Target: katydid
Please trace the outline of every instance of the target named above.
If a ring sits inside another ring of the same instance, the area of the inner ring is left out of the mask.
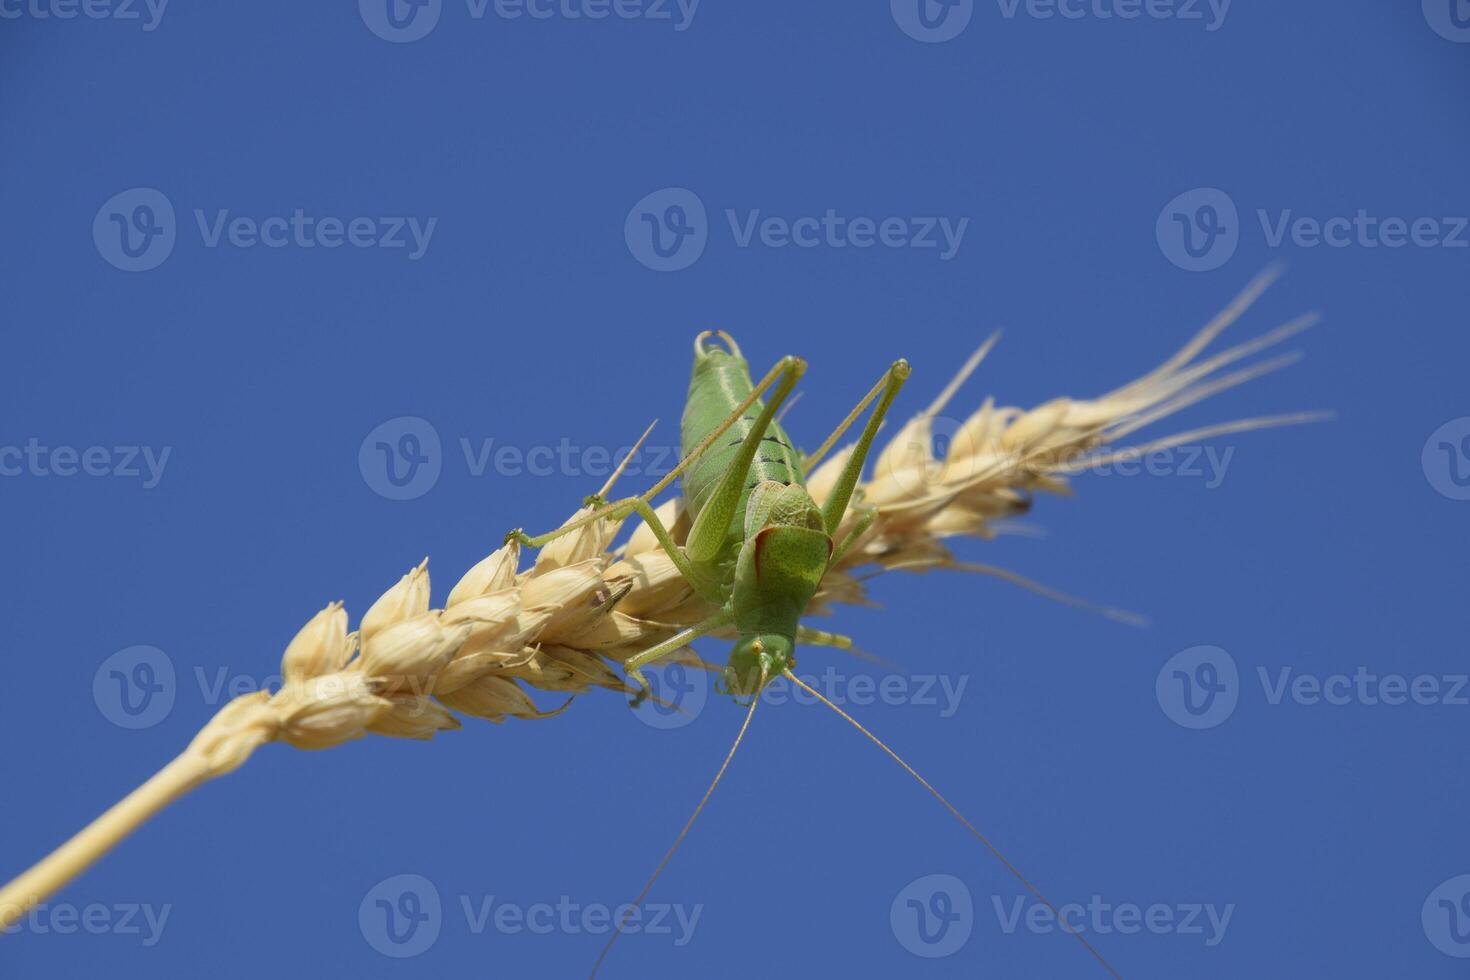
[[[956,808],[887,745],[793,673],[797,642],[852,648],[849,638],[802,627],[799,621],[829,568],[860,540],[877,515],[867,507],[841,542],[833,540],[847,513],[878,429],[911,371],[907,360],[896,361],[813,454],[803,458],[775,418],[807,366],[799,357],[785,356],[756,384],[736,342],[724,331],[705,331],[695,339],[695,359],[681,426],[682,461],[645,494],[608,503],[594,496],[595,511],[552,532],[533,537],[516,528],[506,537],[536,548],[597,520],[618,521],[638,513],[692,589],[718,608],[715,614],[625,661],[625,670],[640,686],[639,703],[650,691],[640,669],[679,651],[696,638],[733,626],[739,635],[722,675],[724,693],[749,700],[743,725],[708,790],[632,906],[640,904],[701,813],[744,738],[764,686],[780,675],[835,711],[888,754],[938,800],[1046,906],[1056,909]],[[873,410],[823,506],[817,505],[805,487],[805,468],[826,453],[871,404]],[[685,503],[693,523],[682,547],[676,543],[650,502],[682,473]],[[1064,926],[1113,976],[1117,975],[1096,950],[1059,915]],[[593,969],[594,974],[622,928],[621,920]]]
[[[626,661],[625,668],[646,694],[641,668],[679,651],[693,639],[732,625],[740,633],[723,676],[723,688],[732,695],[748,697],[793,665],[797,639],[848,647],[846,638],[803,629],[798,622],[826,572],[861,536],[876,515],[869,509],[841,543],[832,539],[846,514],[875,435],[911,369],[905,360],[896,361],[824,444],[829,448],[876,398],[877,403],[828,500],[820,508],[805,490],[805,462],[774,417],[807,367],[801,358],[785,356],[756,385],[734,340],[722,332],[708,331],[696,337],[694,366],[681,427],[682,461],[647,493],[605,505],[592,514],[547,534],[531,537],[516,529],[509,536],[536,548],[597,519],[619,520],[636,512],[647,523],[692,589],[719,608],[712,616]],[[682,548],[674,542],[649,502],[683,472],[684,495],[693,524]],[[708,343],[716,335],[726,348]],[[759,399],[774,386],[764,406]]]

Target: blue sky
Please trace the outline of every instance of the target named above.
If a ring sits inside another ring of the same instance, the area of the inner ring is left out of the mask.
[[[552,527],[603,481],[611,454],[660,417],[653,442],[674,440],[696,330],[729,329],[759,370],[789,352],[812,363],[786,427],[813,447],[896,356],[915,367],[895,414],[918,412],[990,331],[1004,338],[949,411],[1100,395],[1156,366],[1265,267],[1286,273],[1229,335],[1241,340],[1316,310],[1323,324],[1290,342],[1303,361],[1150,429],[1158,436],[1228,419],[1306,409],[1334,410],[1333,423],[1223,437],[1171,454],[1151,470],[1082,474],[1072,498],[1040,497],[1023,533],[956,544],[957,552],[1150,617],[1142,630],[1058,606],[992,578],[892,574],[871,583],[881,609],[843,609],[828,623],[904,670],[883,693],[878,667],[811,650],[801,665],[964,809],[1126,976],[1459,976],[1470,946],[1470,849],[1464,841],[1464,593],[1470,449],[1465,93],[1470,7],[1462,0],[1383,4],[1066,0],[789,4],[758,0],[405,0],[239,6],[0,0],[3,353],[0,477],[8,683],[0,688],[1,876],[20,871],[174,755],[232,691],[273,683],[281,649],[312,612],[339,598],[356,614],[427,553],[436,600],[512,526]],[[740,723],[738,708],[712,695],[686,725],[632,712],[602,691],[550,721],[469,724],[428,744],[373,738],[315,755],[276,745],[169,810],[0,944],[4,977],[492,974],[558,977],[585,973],[604,940],[607,913],[632,896],[694,805]],[[605,975],[1103,976],[1102,971],[935,802],[840,720],[785,693],[763,712],[700,825],[649,899],[659,909],[612,954]]]

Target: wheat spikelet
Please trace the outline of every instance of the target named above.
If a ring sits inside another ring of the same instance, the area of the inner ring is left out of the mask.
[[[245,695],[225,706],[167,768],[41,863],[0,890],[0,929],[82,871],[144,819],[191,788],[236,768],[266,742],[282,741],[301,749],[326,749],[366,735],[423,739],[461,727],[455,713],[495,723],[553,717],[593,687],[631,694],[615,665],[714,611],[685,583],[646,525],[635,529],[623,547],[609,550],[616,527],[599,520],[546,546],[523,571],[520,545],[510,541],[467,571],[449,591],[443,608],[433,608],[427,560],[413,568],[366,610],[353,633],[343,604],[333,602],[308,620],[283,651],[280,690]],[[1058,398],[1028,411],[986,403],[957,426],[942,458],[934,455],[934,420],[994,342],[987,342],[932,405],[900,428],[882,449],[835,538],[842,540],[856,523],[858,507],[876,507],[878,517],[840,564],[830,569],[808,611],[823,614],[836,604],[864,604],[867,585],[857,570],[988,569],[958,563],[943,542],[949,536],[991,537],[996,521],[1025,512],[1035,492],[1067,492],[1066,476],[1117,453],[1120,439],[1195,402],[1289,363],[1290,358],[1273,358],[1227,374],[1222,370],[1291,336],[1311,321],[1303,319],[1201,361],[1200,354],[1270,284],[1270,274],[1261,277],[1173,357],[1152,372],[1097,399]],[[1229,431],[1305,421],[1318,416],[1291,415],[1211,427],[1134,448],[1140,452]],[[808,488],[819,505],[825,500],[851,450],[841,448],[808,475]],[[681,544],[690,525],[679,498],[658,507],[660,517]],[[1026,587],[1045,588],[1002,572]]]

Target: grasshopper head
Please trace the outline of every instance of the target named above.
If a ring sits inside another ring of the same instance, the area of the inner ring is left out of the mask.
[[[734,647],[723,676],[726,692],[734,696],[751,697],[758,695],[762,685],[762,666],[767,683],[795,665],[793,638],[779,633],[763,633],[743,635]]]

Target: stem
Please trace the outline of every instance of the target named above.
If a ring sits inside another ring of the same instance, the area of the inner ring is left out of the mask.
[[[44,859],[0,889],[0,929],[6,928],[23,917],[29,909],[72,881],[144,822],[176,799],[198,786],[210,776],[208,759],[200,752],[186,750],[147,781],[103,814]]]
[[[0,889],[0,932],[17,922],[29,909],[72,881],[142,824],[178,798],[208,780],[234,770],[248,759],[255,748],[279,736],[281,721],[267,692],[262,691],[237,697],[217,713],[177,758],[33,867]]]

